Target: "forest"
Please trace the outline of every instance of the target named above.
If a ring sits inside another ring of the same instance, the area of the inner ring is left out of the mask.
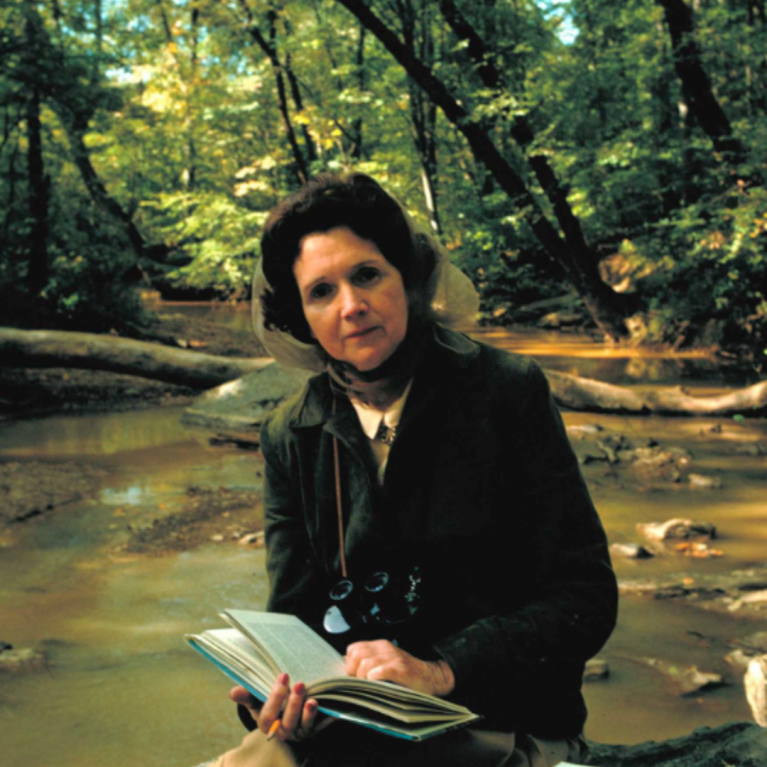
[[[432,230],[481,291],[483,322],[508,324],[529,319],[532,307],[565,297],[594,332],[621,343],[714,348],[760,370],[766,360],[767,302],[767,11],[763,0],[356,0],[3,0],[0,10],[0,324],[24,328],[54,328],[134,335],[146,318],[140,291],[156,289],[166,298],[247,299],[262,223],[273,204],[315,172],[360,170],[374,176],[405,203],[420,226]]]

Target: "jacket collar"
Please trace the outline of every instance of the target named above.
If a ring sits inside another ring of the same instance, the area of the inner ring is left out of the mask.
[[[344,398],[340,398],[336,414],[333,416],[332,405],[334,396],[330,387],[329,376],[325,373],[311,378],[289,421],[289,428],[294,429],[316,427],[328,423],[332,431],[344,425],[353,409],[350,403]],[[479,354],[480,348],[478,344],[464,335],[440,326],[436,325],[424,356],[427,371],[436,375],[449,377],[450,371],[467,367]],[[416,376],[420,376],[422,371],[417,371]]]

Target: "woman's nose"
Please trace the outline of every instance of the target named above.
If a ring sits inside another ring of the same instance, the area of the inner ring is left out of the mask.
[[[354,286],[350,285],[341,289],[341,309],[343,318],[349,318],[357,316],[366,312],[368,308],[367,302],[361,292]]]

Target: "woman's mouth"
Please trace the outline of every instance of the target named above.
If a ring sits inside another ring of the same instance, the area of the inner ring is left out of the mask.
[[[378,326],[373,326],[371,327],[357,331],[348,335],[346,340],[351,340],[361,338],[366,336],[378,329]]]

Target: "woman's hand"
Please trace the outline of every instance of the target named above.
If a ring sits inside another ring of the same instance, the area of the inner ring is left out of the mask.
[[[281,722],[271,737],[284,741],[300,741],[312,737],[333,721],[330,717],[318,716],[318,705],[316,699],[305,700],[305,685],[301,682],[294,685],[291,690],[288,674],[281,674],[276,680],[268,698],[263,704],[255,698],[244,687],[235,687],[228,693],[231,700],[246,707],[257,726],[264,734],[268,736],[275,721]]]
[[[455,680],[451,667],[444,661],[422,661],[386,640],[377,640],[351,644],[347,647],[346,658],[347,673],[352,676],[374,680],[395,682],[409,688],[441,697],[449,695],[455,687]]]

